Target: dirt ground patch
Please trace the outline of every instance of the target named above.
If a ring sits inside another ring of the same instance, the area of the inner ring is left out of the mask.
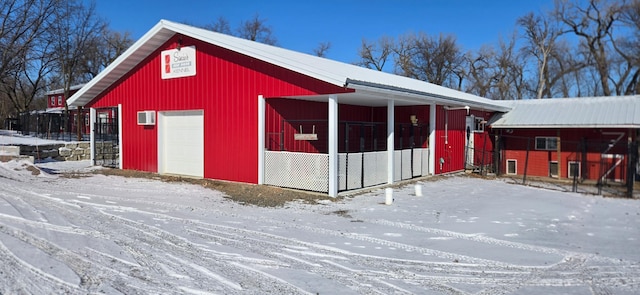
[[[204,187],[222,192],[226,194],[227,198],[242,204],[249,204],[264,207],[279,207],[283,206],[288,202],[300,200],[309,203],[317,203],[318,200],[337,200],[340,198],[332,198],[324,194],[275,187],[264,185],[258,185],[207,179],[202,179],[176,176],[162,175],[154,173],[138,171],[114,169],[105,169],[95,170],[93,173],[108,175],[113,175],[125,177],[155,179],[167,182],[181,182],[200,185]],[[67,176],[76,178],[80,176],[77,173]]]

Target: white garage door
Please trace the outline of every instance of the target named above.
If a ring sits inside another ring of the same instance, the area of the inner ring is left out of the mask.
[[[180,111],[160,112],[158,120],[158,161],[159,173],[168,174],[174,174],[200,177],[204,177],[204,129],[203,110],[196,111]]]

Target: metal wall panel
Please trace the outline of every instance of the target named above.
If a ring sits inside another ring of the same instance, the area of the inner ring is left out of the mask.
[[[309,95],[344,91],[343,89],[243,55],[193,39],[182,36],[174,36],[143,61],[129,73],[90,103],[87,107],[108,107],[123,104],[123,168],[128,169],[157,172],[157,126],[138,126],[136,120],[136,112],[143,110],[168,111],[177,110],[204,109],[205,157],[205,168],[204,174],[206,178],[219,179],[253,183],[257,183],[257,97],[262,94],[265,98],[294,95]],[[197,66],[196,76],[161,80],[160,55],[161,50],[177,48],[179,38],[183,46],[195,45]]]

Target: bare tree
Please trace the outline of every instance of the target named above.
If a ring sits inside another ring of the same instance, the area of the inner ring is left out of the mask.
[[[0,22],[0,94],[7,103],[1,103],[5,106],[11,105],[16,113],[23,112],[29,110],[35,97],[45,89],[45,77],[50,70],[49,49],[49,38],[45,35],[47,24],[51,22],[56,8],[61,2],[57,0],[5,0],[0,2],[0,14],[2,18]],[[13,112],[8,110],[3,110],[4,116],[9,115]]]
[[[71,86],[80,83],[87,82],[77,78],[83,75],[82,71],[85,69],[83,63],[83,58],[91,51],[94,44],[99,43],[100,33],[105,31],[107,24],[95,14],[95,2],[86,7],[82,2],[69,0],[57,10],[56,21],[51,27],[52,35],[57,36],[53,43],[55,53],[57,62],[58,71],[63,87],[64,96],[68,98],[70,93]],[[82,139],[81,128],[77,128],[78,141]],[[76,126],[81,126],[81,116],[78,115]],[[65,101],[65,112],[68,112],[68,106]]]
[[[253,18],[247,21],[242,21],[239,28],[237,29],[238,37],[271,45],[277,44],[277,39],[273,36],[271,27],[266,24],[267,19],[260,18],[259,14],[255,14]]]
[[[538,99],[542,98],[545,93],[550,94],[549,90],[553,85],[548,84],[551,82],[549,70],[549,65],[554,55],[556,41],[562,33],[549,19],[530,13],[518,19],[517,23],[524,29],[524,33],[527,44],[522,48],[527,55],[534,57],[536,61],[537,80],[535,81],[536,87],[535,92]]]
[[[326,54],[331,47],[331,43],[329,42],[322,42],[318,44],[318,45],[313,51],[314,54],[319,57],[326,57]]]
[[[409,33],[399,37],[397,42],[394,47],[396,73],[405,76],[448,87],[460,89],[465,75],[464,65],[465,61],[464,55],[458,46],[455,37],[441,34],[436,37],[430,36],[424,33],[415,34]]]
[[[526,80],[524,69],[525,69],[523,56],[519,54],[516,48],[516,34],[506,41],[500,39],[496,48],[486,45],[482,47],[478,53],[474,54],[471,53],[467,55],[469,70],[467,76],[466,90],[477,95],[498,100],[512,100],[524,98],[528,87]]]
[[[484,45],[477,53],[468,53],[466,56],[469,67],[467,78],[467,86],[466,91],[473,93],[482,97],[488,97],[491,91],[493,78],[493,61],[495,58],[495,52],[491,46]]]
[[[203,28],[210,30],[221,33],[229,35],[233,34],[232,33],[229,21],[224,17],[220,16],[214,23],[210,25],[207,25]]]
[[[79,71],[77,79],[81,81],[88,81],[96,76],[132,45],[133,41],[130,36],[129,32],[122,33],[110,30],[106,25],[98,37],[88,40],[89,44],[84,54],[81,58],[80,73]]]
[[[619,21],[625,1],[589,0],[585,8],[578,5],[581,3],[573,2],[566,0],[556,0],[554,13],[557,18],[567,26],[568,30],[583,40],[582,44],[589,53],[597,73],[600,86],[603,95],[609,96],[613,93],[609,83],[611,78],[611,51],[609,43],[611,34],[615,23]]]
[[[397,37],[397,42],[393,48],[395,67],[394,71],[396,74],[405,76],[410,77],[414,77],[418,75],[415,72],[414,59],[414,55],[417,49],[415,48],[416,44],[416,38],[415,34],[405,34]]]
[[[584,91],[585,85],[584,70],[587,66],[587,58],[577,50],[577,52],[564,40],[557,40],[554,45],[554,50],[552,51],[547,63],[546,74],[544,77],[546,87],[543,89],[542,98],[581,96],[589,91]]]
[[[516,48],[516,37],[514,34],[513,37],[507,41],[500,40],[497,54],[495,56],[494,63],[493,86],[494,90],[492,91],[491,98],[500,100],[519,99],[524,99],[524,91],[526,87],[524,77],[524,61],[520,55],[518,55]]]
[[[361,46],[358,52],[360,59],[356,64],[367,68],[374,69],[378,71],[382,71],[385,65],[389,59],[393,51],[393,40],[389,37],[383,36],[374,42],[370,42],[364,39],[362,41]]]
[[[612,43],[615,50],[622,59],[619,75],[622,79],[616,84],[617,91],[626,95],[636,94],[640,93],[640,1],[636,0],[629,3],[623,7],[621,15],[621,20],[625,27],[631,31],[631,34],[615,39],[612,33],[611,38],[614,39]]]
[[[461,51],[457,45],[455,37],[441,34],[437,37],[429,36],[425,34],[418,34],[415,40],[415,48],[416,52],[413,64],[415,67],[414,73],[418,74],[416,78],[436,84],[459,89],[462,82],[460,78],[461,77],[462,65],[464,60]]]

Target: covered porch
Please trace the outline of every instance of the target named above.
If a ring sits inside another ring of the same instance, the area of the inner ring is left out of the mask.
[[[448,118],[436,118],[437,110],[449,109],[468,110],[472,102],[428,93],[422,93],[351,80],[348,86],[356,92],[312,96],[267,98],[258,96],[259,170],[258,183],[282,187],[321,192],[336,197],[338,193],[383,184],[388,184],[412,178],[436,174],[438,162],[434,148],[438,139],[436,133],[437,122]]]

